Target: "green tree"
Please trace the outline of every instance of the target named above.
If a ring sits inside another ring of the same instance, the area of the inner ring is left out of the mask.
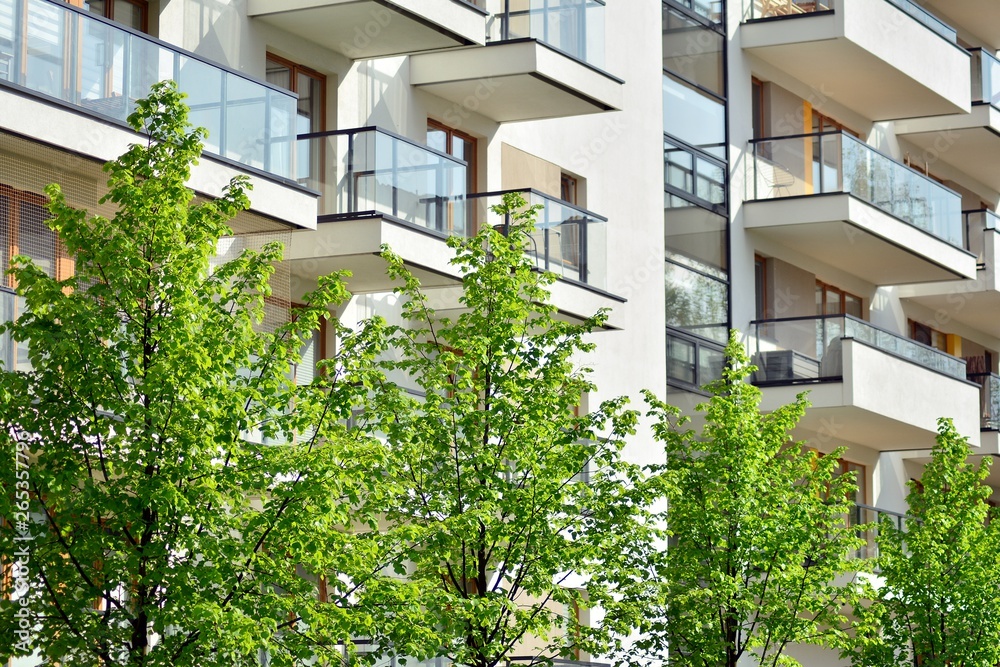
[[[51,226],[75,260],[76,276],[58,282],[25,257],[16,257],[12,271],[28,310],[6,330],[29,347],[32,372],[0,371],[0,438],[6,460],[1,467],[2,557],[25,576],[3,605],[0,636],[16,640],[0,646],[0,660],[35,650],[61,665],[218,665],[299,664],[309,656],[337,655],[337,642],[393,620],[377,617],[383,607],[404,618],[406,585],[378,573],[396,557],[386,533],[372,530],[377,520],[359,511],[379,489],[383,452],[379,442],[347,433],[343,424],[364,389],[384,337],[377,320],[353,333],[336,328],[339,352],[309,386],[297,386],[289,377],[303,343],[328,315],[327,307],[348,297],[338,276],[324,277],[291,322],[271,334],[259,327],[279,246],[273,244],[210,270],[210,261],[231,217],[248,205],[246,179],[234,179],[220,199],[196,205],[185,183],[201,149],[202,130],[189,131],[186,109],[173,83],[164,83],[139,103],[129,123],[150,138],[105,166],[115,217],[89,216],[67,204],[58,186],[49,186]],[[246,439],[255,429],[275,444],[265,446]],[[11,466],[17,451],[32,461],[24,470]]]
[[[666,656],[670,665],[701,667],[734,667],[744,655],[764,665],[798,664],[785,653],[790,644],[837,642],[846,621],[841,611],[845,593],[845,575],[859,566],[851,557],[860,544],[855,529],[846,525],[856,487],[852,474],[836,475],[837,461],[842,449],[823,457],[790,438],[790,433],[808,406],[804,393],[793,403],[763,415],[760,410],[761,391],[745,381],[754,369],[734,331],[725,352],[728,360],[721,379],[706,386],[712,397],[698,407],[705,421],[700,433],[684,426],[688,420],[676,410],[647,393],[656,438],[665,444],[666,465],[653,467],[669,509],[661,518],[668,525],[669,549],[650,552],[651,609],[635,646],[642,655]]]
[[[409,579],[421,586],[423,611],[439,633],[437,645],[427,647],[427,654],[446,656],[459,665],[490,667],[515,659],[524,666],[578,656],[578,652],[601,653],[613,646],[613,630],[629,627],[628,610],[621,608],[600,623],[587,623],[591,609],[611,602],[618,584],[636,573],[623,557],[625,543],[640,538],[644,530],[638,467],[623,462],[621,451],[636,422],[636,414],[625,409],[626,398],[608,400],[588,411],[584,404],[595,388],[579,360],[595,346],[585,338],[606,320],[603,312],[577,324],[558,319],[546,288],[556,277],[536,271],[524,251],[535,213],[519,195],[509,195],[495,212],[512,220],[506,235],[487,227],[472,239],[450,239],[463,280],[460,311],[447,318],[432,308],[433,294],[425,293],[397,256],[387,252],[391,274],[399,279],[405,324],[390,334],[394,357],[381,362],[386,374],[405,378],[418,397],[389,384],[376,388],[364,419],[367,430],[384,434],[387,444],[387,473],[400,493],[386,502],[386,525],[410,526],[417,533],[406,566]]]
[[[979,466],[968,463],[969,445],[948,419],[940,419],[937,441],[919,484],[911,482],[908,497],[909,515],[899,527],[886,517],[878,527],[878,572],[857,609],[857,645],[850,654],[855,664],[870,667],[922,666],[927,667],[991,667],[1000,662],[1000,560],[996,557],[1000,548],[1000,525],[986,502],[992,491],[984,482],[988,474],[990,460],[986,457]]]

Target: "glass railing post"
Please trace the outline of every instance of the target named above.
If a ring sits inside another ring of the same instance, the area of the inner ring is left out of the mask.
[[[579,278],[581,282],[589,283],[589,241],[588,236],[590,224],[588,219],[585,215],[579,223],[579,257],[578,261],[579,265]]]

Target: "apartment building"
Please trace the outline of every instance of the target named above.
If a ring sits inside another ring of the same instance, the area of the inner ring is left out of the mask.
[[[821,452],[848,446],[843,468],[859,471],[859,519],[880,511],[905,512],[906,480],[919,477],[940,416],[952,417],[982,457],[1000,454],[1000,288],[994,265],[1000,176],[1000,6],[990,0],[251,0],[0,0],[0,271],[17,252],[29,254],[58,276],[73,268],[44,224],[42,187],[60,181],[72,203],[97,211],[104,180],[99,167],[138,138],[124,123],[131,103],[157,79],[174,78],[189,96],[193,121],[211,132],[190,186],[210,198],[236,173],[253,177],[252,208],[235,219],[232,251],[276,237],[287,243],[277,288],[292,304],[327,271],[350,269],[352,299],[334,314],[347,324],[372,314],[399,315],[378,249],[388,242],[433,293],[440,309],[455,303],[460,278],[449,265],[444,238],[500,222],[488,209],[506,191],[521,191],[543,207],[530,253],[540,267],[559,273],[552,297],[563,317],[579,318],[605,306],[613,312],[590,359],[600,391],[584,403],[649,388],[688,408],[703,398],[698,387],[718,375],[728,328],[740,329],[759,369],[754,379],[772,408],[809,388],[812,405],[798,432]],[[0,318],[16,317],[19,303],[7,281],[0,283]],[[657,447],[644,435],[627,452],[638,463],[658,459]],[[25,363],[24,351],[0,339],[0,357],[9,368]],[[319,357],[336,342],[318,337],[311,349]],[[836,664],[831,656],[803,654],[815,664]]]

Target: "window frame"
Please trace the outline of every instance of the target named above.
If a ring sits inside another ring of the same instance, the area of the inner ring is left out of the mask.
[[[141,11],[141,27],[135,27],[125,23],[121,24],[139,30],[144,33],[149,34],[149,4],[148,0],[121,0],[137,8]],[[90,12],[95,15],[117,22],[114,15],[115,11],[116,0],[105,0],[104,8],[103,12]],[[84,6],[85,0],[66,0],[67,3],[89,12],[89,9]]]
[[[267,62],[271,61],[289,69],[289,84],[287,88],[278,86],[298,95],[298,75],[303,75],[319,82],[320,86],[320,102],[319,121],[316,127],[310,128],[310,133],[326,131],[327,109],[327,76],[319,71],[268,51],[265,55],[265,72],[267,66]]]

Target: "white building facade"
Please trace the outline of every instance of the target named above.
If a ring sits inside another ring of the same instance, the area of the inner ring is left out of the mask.
[[[497,222],[487,210],[505,191],[523,191],[543,207],[533,252],[539,265],[560,274],[552,298],[565,318],[613,309],[589,362],[599,391],[586,402],[650,389],[687,408],[704,397],[698,387],[718,375],[728,328],[740,330],[755,361],[766,406],[776,406],[809,388],[812,405],[798,432],[821,452],[848,446],[843,466],[859,472],[858,505],[903,513],[907,480],[919,477],[940,417],[951,417],[983,457],[1000,454],[1000,286],[994,270],[1000,167],[1000,4],[988,0],[252,0],[0,0],[0,270],[14,253],[32,254],[56,275],[72,268],[43,224],[42,186],[58,180],[73,204],[95,210],[104,185],[99,163],[118,156],[136,136],[124,123],[130,105],[156,79],[175,78],[189,95],[193,122],[210,129],[206,150],[190,186],[210,198],[235,174],[253,177],[252,208],[233,223],[246,242],[278,236],[287,242],[283,290],[292,304],[330,270],[350,269],[352,299],[336,313],[346,324],[376,312],[392,319],[396,310],[378,247],[387,242],[446,304],[459,285],[443,239]],[[0,318],[17,316],[18,301],[7,278],[0,285]],[[627,450],[638,463],[660,457],[647,433]],[[11,368],[24,352],[0,339],[0,357]]]

